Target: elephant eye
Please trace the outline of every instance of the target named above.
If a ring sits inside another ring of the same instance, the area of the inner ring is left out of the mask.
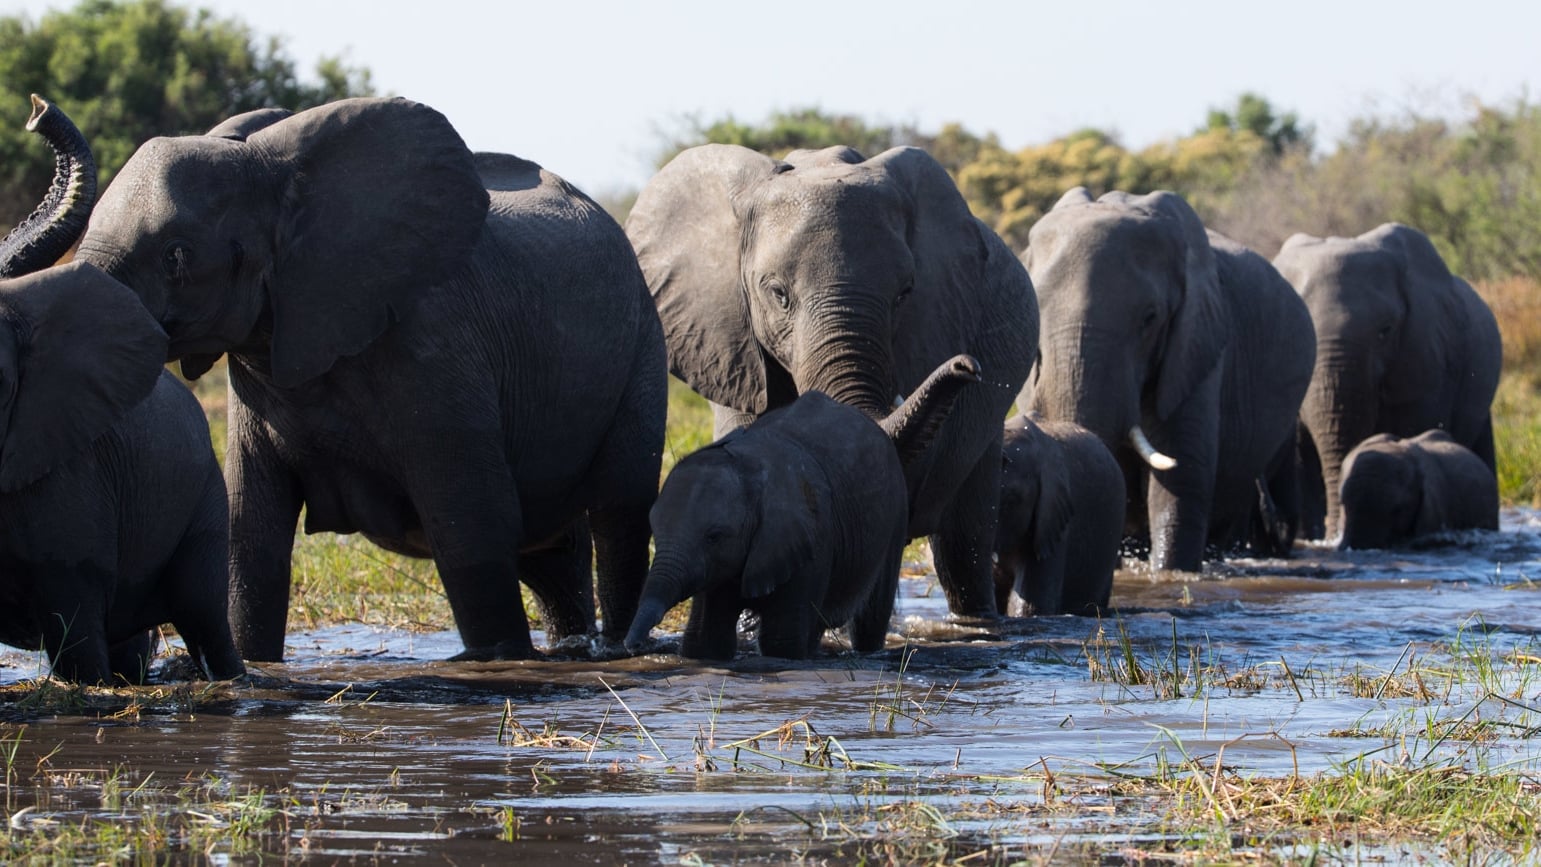
[[[906,285],[896,296],[894,302],[895,307],[902,305],[909,297],[913,291],[914,287],[913,282]]]
[[[1386,324],[1381,327],[1377,332],[1377,337],[1382,340],[1384,340],[1390,337],[1393,329],[1392,325]]]
[[[186,243],[179,240],[170,241],[162,250],[161,265],[166,278],[176,281],[186,280],[191,261],[191,249]]]
[[[1156,323],[1157,317],[1157,312],[1153,309],[1148,309],[1145,313],[1142,319],[1140,328],[1142,333],[1148,333]]]
[[[766,281],[765,286],[767,292],[769,292],[781,309],[785,310],[790,307],[790,295],[784,284],[777,280],[772,279]]]

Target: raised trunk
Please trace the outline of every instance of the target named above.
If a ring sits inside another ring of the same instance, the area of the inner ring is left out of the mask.
[[[84,136],[61,110],[34,94],[32,98],[33,112],[26,128],[43,136],[55,152],[55,175],[47,195],[34,211],[0,241],[0,277],[20,276],[51,266],[64,256],[84,231],[96,198],[97,179],[95,162]]]
[[[948,416],[955,401],[962,388],[981,379],[981,370],[978,362],[969,355],[958,355],[945,362],[929,375],[903,405],[882,420],[881,425],[895,445],[902,465],[907,466],[927,449]]]

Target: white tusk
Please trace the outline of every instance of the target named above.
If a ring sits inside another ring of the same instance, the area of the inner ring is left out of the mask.
[[[1131,443],[1141,458],[1149,464],[1154,469],[1163,471],[1173,469],[1177,464],[1176,460],[1156,450],[1139,426],[1135,425],[1130,429],[1128,436]]]

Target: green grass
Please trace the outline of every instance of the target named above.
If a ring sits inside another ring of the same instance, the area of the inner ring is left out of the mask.
[[[1494,436],[1501,499],[1507,504],[1541,508],[1541,389],[1537,383],[1537,374],[1526,371],[1506,374],[1501,381],[1493,406]]]

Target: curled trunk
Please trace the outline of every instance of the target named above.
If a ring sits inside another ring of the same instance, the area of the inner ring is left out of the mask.
[[[666,550],[660,549],[648,574],[637,610],[624,641],[626,648],[634,654],[649,646],[651,630],[659,624],[671,608],[701,589],[692,581],[688,587],[685,576],[689,570]]]
[[[907,466],[927,449],[948,416],[961,389],[969,383],[978,383],[982,377],[978,361],[967,355],[958,355],[945,362],[929,375],[904,404],[883,419],[881,424],[898,451],[901,464]]]
[[[32,213],[0,241],[0,277],[20,276],[51,266],[64,256],[84,231],[96,198],[97,180],[95,160],[83,135],[63,111],[34,94],[32,98],[33,111],[26,128],[41,135],[55,151],[55,175],[47,195]]]

